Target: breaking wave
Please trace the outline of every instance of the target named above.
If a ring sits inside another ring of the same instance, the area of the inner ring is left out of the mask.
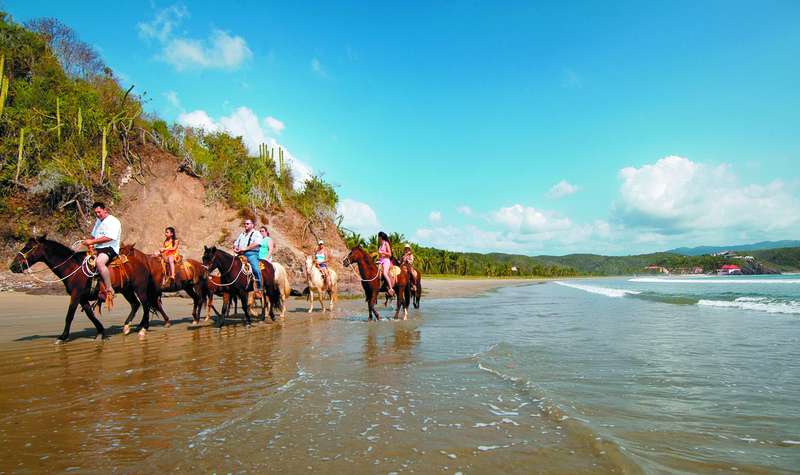
[[[705,306],[725,308],[735,308],[758,311],[769,313],[792,314],[800,314],[800,301],[790,300],[780,300],[767,297],[739,297],[732,301],[700,299],[697,303],[698,305]]]
[[[627,295],[639,295],[641,292],[633,290],[628,290],[611,288],[563,282],[559,281],[553,283],[563,286],[577,289],[596,294],[604,295],[608,297],[616,298],[623,297]]]

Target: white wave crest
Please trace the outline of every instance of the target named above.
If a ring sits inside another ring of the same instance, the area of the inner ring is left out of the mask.
[[[749,279],[727,278],[668,278],[646,277],[629,278],[629,282],[650,283],[680,283],[703,284],[796,284],[800,283],[800,279]]]
[[[770,313],[791,314],[800,314],[800,301],[784,301],[772,299],[765,297],[740,297],[732,301],[709,300],[703,299],[698,301],[697,305],[726,308],[736,308]]]
[[[634,295],[642,293],[640,291],[610,288],[596,286],[584,285],[572,283],[556,281],[553,283],[563,286],[577,289],[596,294],[604,295],[608,297],[616,298],[623,297],[627,295]]]

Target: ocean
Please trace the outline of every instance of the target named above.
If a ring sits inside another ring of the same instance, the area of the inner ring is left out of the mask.
[[[6,408],[0,434],[0,458],[7,470],[147,471],[333,473],[797,473],[800,462],[800,279],[782,276],[763,277],[643,278],[583,279],[506,287],[472,298],[425,300],[406,322],[365,322],[366,310],[334,319],[310,318],[299,312],[287,317],[303,323],[174,332],[175,328],[148,336],[150,341],[123,340],[122,344],[81,343],[26,351],[25,359],[7,351],[1,370],[6,384],[0,398]]]

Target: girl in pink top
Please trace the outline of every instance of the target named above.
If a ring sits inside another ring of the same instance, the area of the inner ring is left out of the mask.
[[[378,251],[379,257],[379,261],[382,267],[382,271],[385,279],[386,279],[388,291],[387,292],[389,296],[394,296],[394,281],[389,272],[392,264],[391,259],[393,255],[390,241],[387,235],[382,231],[378,234],[380,245]]]

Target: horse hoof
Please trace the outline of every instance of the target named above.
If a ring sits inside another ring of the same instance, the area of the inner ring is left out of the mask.
[[[54,343],[54,344],[58,345],[63,344],[66,342],[66,339],[57,338]]]
[[[126,324],[123,328],[123,333],[124,335],[128,335],[130,333],[131,329],[130,330],[130,325]]]
[[[147,330],[143,328],[144,329],[139,330],[138,334],[140,338],[144,338],[146,336],[147,332]]]
[[[107,339],[107,335],[104,333],[100,333],[96,335],[95,340],[97,341],[101,341]]]
[[[171,322],[165,322],[164,325],[165,328],[168,328],[172,326]]]

